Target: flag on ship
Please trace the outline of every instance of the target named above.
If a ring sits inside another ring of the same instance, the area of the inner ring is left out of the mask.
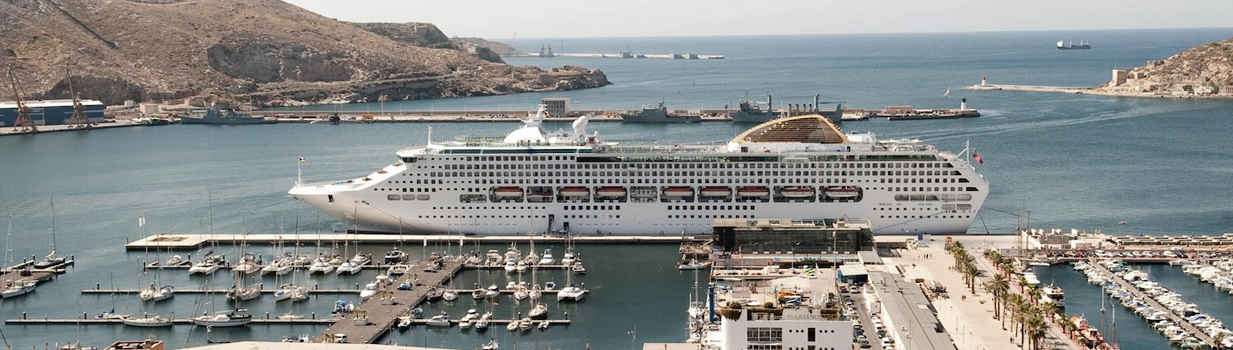
[[[299,157],[299,161],[300,163],[304,163],[306,162],[306,158],[304,157]]]
[[[973,152],[973,159],[975,159],[978,163],[979,164],[983,164],[983,158],[977,152]]]

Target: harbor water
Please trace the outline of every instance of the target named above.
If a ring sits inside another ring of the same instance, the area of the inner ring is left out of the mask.
[[[992,183],[990,197],[968,233],[1010,233],[1030,212],[1032,226],[1127,234],[1220,234],[1233,228],[1233,154],[1226,137],[1233,132],[1233,101],[1118,98],[1086,95],[960,90],[987,75],[992,83],[1093,86],[1107,82],[1111,71],[1165,58],[1187,48],[1233,36],[1231,29],[1184,30],[680,38],[570,39],[568,52],[622,51],[626,46],[645,52],[705,52],[725,55],[723,60],[639,60],[563,58],[515,58],[510,64],[544,66],[576,65],[603,69],[614,85],[592,90],[459,99],[321,107],[348,113],[385,110],[529,110],[543,97],[571,97],[574,109],[631,109],[662,100],[672,109],[731,108],[743,97],[759,100],[772,93],[777,103],[810,103],[814,94],[861,109],[907,104],[917,108],[956,108],[963,96],[982,118],[896,122],[873,120],[841,124],[846,131],[873,131],[883,138],[915,138],[957,153],[968,144],[984,158],[979,170]],[[178,319],[224,308],[222,297],[185,294],[144,308],[134,295],[80,294],[97,286],[130,289],[156,282],[187,289],[233,284],[229,276],[189,277],[185,270],[141,271],[143,260],[165,260],[172,254],[200,256],[203,252],[125,252],[123,243],[153,233],[272,232],[285,234],[286,250],[294,250],[296,233],[332,232],[344,228],[286,194],[301,170],[306,183],[359,177],[395,161],[394,150],[426,143],[429,125],[437,141],[464,134],[502,135],[517,126],[515,122],[322,125],[174,126],[123,128],[0,138],[0,229],[11,223],[14,260],[44,255],[51,249],[53,201],[57,252],[75,256],[78,265],[28,296],[0,301],[0,317],[73,318],[107,311],[175,313]],[[625,348],[647,342],[682,342],[693,275],[676,271],[676,245],[580,245],[589,272],[578,278],[593,290],[585,302],[575,305],[548,303],[554,319],[568,312],[573,324],[519,335],[494,327],[485,333],[417,328],[384,339],[401,344],[471,348],[491,338],[526,349]],[[14,349],[80,340],[96,347],[118,339],[161,338],[173,347],[205,343],[205,329],[187,326],[143,330],[114,325],[4,325],[3,333]],[[678,125],[635,125],[613,122],[588,125],[607,140],[654,140],[664,143],[723,142],[750,126],[725,123]],[[1166,266],[1150,266],[1152,276],[1222,320],[1233,320],[1228,298]],[[1077,274],[1058,266],[1040,276],[1067,288],[1068,312],[1098,315],[1098,292]],[[359,300],[356,295],[318,295],[301,304],[276,304],[267,296],[244,305],[258,318],[289,312],[324,317],[335,300]],[[211,340],[277,340],[286,335],[319,333],[325,326],[254,325],[239,329],[213,329]],[[1157,349],[1165,340],[1116,306],[1122,349]],[[354,277],[296,275],[263,279],[268,290],[289,279],[323,288],[353,288],[373,280],[376,270]],[[425,307],[427,315],[446,307],[454,319],[470,308],[488,306],[499,316],[528,308],[504,298],[494,306],[460,298],[456,305]],[[505,285],[505,273],[467,271],[456,282]],[[270,258],[277,249],[264,242],[247,247],[213,247],[233,259],[244,250]],[[1077,37],[1093,43],[1092,50],[1056,51],[1053,46],[1059,37]],[[407,242],[404,248],[415,255],[454,247]],[[540,271],[536,279],[565,283],[562,271]],[[352,255],[354,247],[322,241],[321,248]],[[318,242],[301,239],[299,252],[317,252]],[[361,247],[378,257],[391,247],[383,245]],[[545,129],[570,128],[567,122],[545,123]],[[550,246],[559,257],[563,246]],[[518,47],[539,47],[528,41]]]

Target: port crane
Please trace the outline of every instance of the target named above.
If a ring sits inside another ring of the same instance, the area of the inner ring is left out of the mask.
[[[21,92],[20,84],[13,72],[13,67],[9,66],[7,71],[17,107],[18,116],[15,120],[13,132],[28,132],[33,133],[38,131],[30,116],[31,109],[24,102],[24,97]]]
[[[72,84],[69,67],[65,66],[65,80],[68,86],[73,103],[72,107],[73,111],[71,117],[66,122],[71,129],[85,129],[93,127],[85,113],[85,106],[81,103],[80,94],[76,92]]]

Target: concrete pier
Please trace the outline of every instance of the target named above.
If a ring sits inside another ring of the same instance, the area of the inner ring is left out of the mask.
[[[415,274],[407,274],[396,280],[391,286],[360,304],[356,309],[361,311],[355,312],[336,322],[315,338],[312,342],[322,342],[332,338],[336,334],[346,334],[349,339],[364,343],[373,343],[383,334],[396,325],[398,317],[407,314],[410,308],[423,302],[432,291],[461,270],[463,266],[462,260],[443,260],[441,268],[434,272],[422,271]],[[410,291],[391,290],[395,286],[404,282],[413,282],[416,286]],[[414,276],[418,276],[418,280],[412,280]]]
[[[353,242],[363,244],[404,244],[408,246],[449,243],[478,244],[520,242],[565,243],[567,239],[577,243],[596,244],[651,243],[665,243],[676,244],[684,241],[703,242],[710,239],[710,235],[691,235],[683,236],[679,234],[628,236],[615,236],[590,234],[556,235],[508,235],[492,236],[385,234],[360,234],[338,233],[308,234],[302,233],[298,236],[300,242]],[[260,234],[217,233],[213,234],[157,234],[135,240],[125,245],[126,250],[197,250],[208,244],[271,243],[291,240],[291,236],[284,234]]]

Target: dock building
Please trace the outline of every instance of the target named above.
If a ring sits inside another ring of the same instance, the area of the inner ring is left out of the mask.
[[[51,125],[63,125],[73,116],[73,100],[69,99],[61,100],[38,100],[24,101],[25,105],[31,109],[30,118],[36,126]],[[0,126],[14,126],[18,116],[17,103],[13,101],[0,101]],[[91,123],[103,122],[105,105],[101,102],[96,100],[82,100],[81,102],[85,107],[84,113]]]
[[[798,350],[802,349],[819,350],[846,349],[852,346],[853,321],[841,319],[833,308],[830,313],[810,307],[759,309],[753,308],[725,310],[725,320],[720,324],[721,350]]]
[[[851,222],[843,219],[808,221],[795,221],[786,218],[776,219],[764,219],[715,219],[713,225],[713,235],[716,242],[715,248],[723,258],[739,257],[743,261],[750,262],[754,265],[764,266],[771,262],[777,262],[789,264],[832,265],[847,261],[855,261],[857,252],[873,250],[873,240],[872,225],[869,221],[859,221]]]

